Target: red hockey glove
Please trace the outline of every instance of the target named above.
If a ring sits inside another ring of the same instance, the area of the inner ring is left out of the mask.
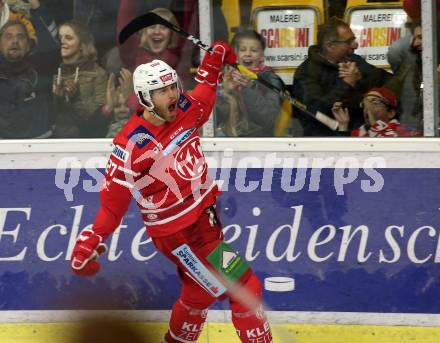
[[[81,276],[92,276],[96,274],[100,269],[100,265],[97,259],[101,254],[107,251],[107,247],[102,241],[102,237],[96,234],[90,229],[84,229],[81,233],[76,243],[72,254],[71,263],[71,267],[74,273]]]
[[[225,42],[220,41],[213,44],[211,53],[206,53],[197,71],[197,76],[196,74],[195,80],[200,83],[206,83],[215,86],[218,82],[219,76],[221,69],[224,64],[235,64],[237,61],[237,57],[235,53],[231,47]]]

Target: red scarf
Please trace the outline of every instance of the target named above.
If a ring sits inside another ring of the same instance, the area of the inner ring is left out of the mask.
[[[380,120],[376,121],[371,127],[367,128],[367,126],[363,125],[359,128],[352,131],[350,136],[363,137],[413,137],[422,135],[418,131],[405,129],[396,119],[394,119],[387,123]]]
[[[268,71],[272,71],[272,68],[268,66],[265,65],[263,61],[261,64],[256,67],[249,67],[248,69],[253,72],[257,74]]]

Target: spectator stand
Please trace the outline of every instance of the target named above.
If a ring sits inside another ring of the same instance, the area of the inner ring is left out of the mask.
[[[324,8],[324,1],[319,0],[306,2],[299,0],[294,1],[284,0],[278,1],[256,0],[252,2],[251,21],[253,28],[262,35],[266,39],[265,61],[266,65],[270,66],[281,78],[286,85],[291,85],[293,79],[293,75],[298,66],[307,58],[309,46],[317,43],[317,31],[318,25],[322,23],[325,17]],[[299,123],[291,122],[292,114],[292,109],[289,101],[284,101],[282,108],[275,124],[274,136],[281,137],[302,135],[301,129]]]
[[[389,46],[406,34],[405,24],[407,21],[407,15],[403,8],[403,1],[380,1],[382,2],[367,0],[348,0],[346,9],[344,19],[351,27],[358,40],[359,48],[354,52],[363,57],[369,63],[377,67],[384,68],[390,71],[390,66],[387,60],[387,54]]]

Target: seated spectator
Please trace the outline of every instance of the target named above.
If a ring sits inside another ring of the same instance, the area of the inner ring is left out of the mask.
[[[120,77],[116,80],[115,74],[111,74],[107,83],[106,102],[103,108],[103,113],[110,113],[112,117],[112,122],[106,136],[108,138],[114,138],[116,135],[122,128],[131,116],[138,106],[138,102],[133,90],[132,73],[126,69],[123,69],[120,73]],[[116,81],[119,84],[116,87]]]
[[[275,120],[281,109],[282,99],[276,92],[253,80],[248,76],[231,67],[225,69],[225,74],[223,80],[223,88],[219,92],[216,109],[217,127],[217,136],[245,137],[273,137]],[[264,65],[264,56],[265,42],[262,36],[250,29],[237,34],[232,41],[232,46],[237,54],[238,62],[256,74],[261,78],[275,86],[279,89],[283,89],[283,82],[268,66]]]
[[[420,20],[416,20],[411,23],[411,35],[404,36],[395,42],[389,47],[388,56],[388,61],[396,78],[399,82],[401,112],[400,120],[403,124],[408,125],[418,130],[423,130],[423,102],[421,85],[423,80],[422,69],[422,29]]]
[[[349,110],[350,116],[350,125],[357,128],[362,122],[362,110],[358,107],[363,93],[374,87],[380,87],[392,77],[389,73],[366,62],[361,56],[354,54],[358,46],[356,39],[349,25],[340,19],[333,17],[318,28],[318,44],[309,48],[308,57],[299,67],[295,73],[293,84],[293,95],[300,101],[304,103],[311,112],[320,111],[331,116],[333,103],[339,101],[345,103]],[[335,133],[322,124],[298,110],[294,109],[292,113],[298,117],[304,129],[304,136],[329,136]]]
[[[48,90],[44,88],[37,72],[29,62],[28,58],[31,47],[31,39],[25,25],[20,21],[9,21],[0,28],[0,138],[13,138],[17,139],[28,138],[48,138],[51,134],[49,120]]]
[[[177,71],[184,84],[189,78],[190,61],[187,59],[180,59],[182,40],[177,34],[165,26],[159,25],[152,25],[140,31],[138,35],[132,35],[124,44],[119,46],[119,53],[124,66],[132,72],[138,65],[149,62],[155,59],[159,59],[164,61]],[[128,1],[121,1],[121,8],[118,15],[118,32],[129,22],[138,15],[141,15],[137,11],[135,5],[136,1]],[[165,8],[154,8],[151,12],[155,13],[175,25],[178,25],[177,20],[172,12]]]
[[[94,43],[93,37],[85,26],[70,20],[59,27],[59,37],[61,44],[61,54],[62,62],[54,79],[53,87],[54,101],[54,108],[56,117],[55,124],[55,137],[60,138],[79,138],[104,137],[108,129],[109,120],[108,116],[103,116],[101,107],[105,104],[107,77],[105,70],[96,63],[97,53]]]
[[[383,87],[381,88],[375,88],[371,89],[363,96],[362,103],[363,114],[365,123],[351,132],[351,136],[360,137],[403,137],[420,136],[419,132],[413,130],[409,130],[399,123],[397,116],[397,109],[398,105],[396,96],[392,91]],[[334,116],[339,123],[339,132],[349,132],[350,113],[348,109],[343,107],[343,103],[339,102],[335,102],[332,108],[332,112]]]

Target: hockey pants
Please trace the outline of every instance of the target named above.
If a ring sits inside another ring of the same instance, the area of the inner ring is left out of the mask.
[[[178,342],[183,343],[196,342],[202,331],[206,318],[209,306],[217,300],[229,299],[232,313],[232,322],[242,343],[272,343],[272,338],[270,327],[261,305],[262,287],[260,282],[254,273],[249,267],[238,279],[239,288],[249,295],[250,300],[244,304],[242,295],[228,289],[222,296],[216,297],[195,277],[184,263],[176,255],[176,250],[185,245],[198,259],[206,268],[218,276],[212,264],[207,260],[207,256],[223,242],[223,234],[213,206],[203,212],[196,223],[172,235],[163,237],[153,238],[154,246],[177,265],[178,273],[182,283],[182,289],[179,298],[173,306],[168,330],[163,342],[170,343]]]

